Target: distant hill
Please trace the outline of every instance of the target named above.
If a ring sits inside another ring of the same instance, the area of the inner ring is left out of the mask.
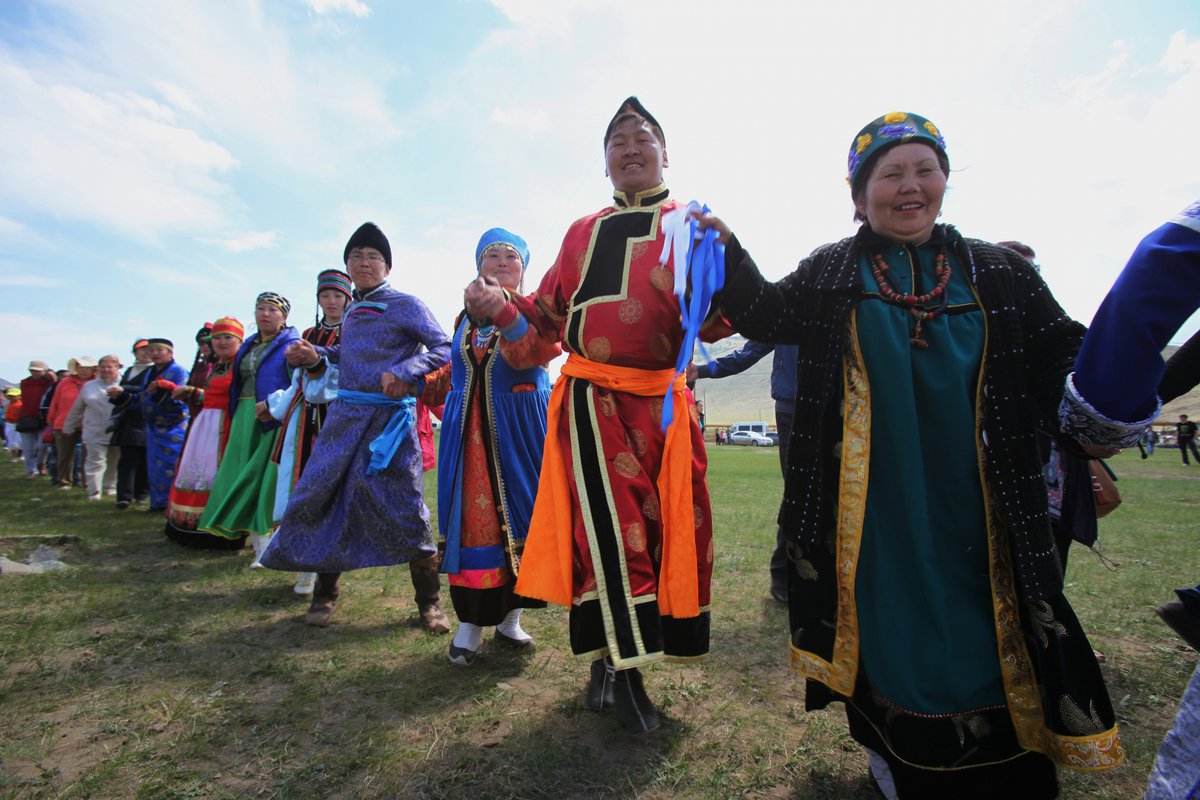
[[[726,425],[741,421],[765,421],[774,425],[774,403],[770,396],[771,357],[767,356],[741,374],[720,379],[701,379],[695,386],[696,398],[704,401],[707,424]],[[1180,414],[1187,414],[1191,419],[1200,420],[1200,390],[1194,390],[1164,406],[1156,424],[1174,424]],[[742,347],[746,340],[740,336],[734,336],[708,346],[709,355],[715,359]],[[1170,357],[1178,348],[1170,345],[1163,352],[1164,361]],[[708,360],[696,349],[695,363],[703,363]]]
[[[696,398],[704,403],[707,424],[726,425],[742,421],[765,421],[774,425],[774,403],[770,395],[770,377],[773,359],[769,355],[741,374],[719,379],[702,379],[697,381],[694,391]],[[706,346],[713,360],[745,346],[746,340],[739,335]],[[708,360],[697,349],[694,359],[696,363],[704,363]]]

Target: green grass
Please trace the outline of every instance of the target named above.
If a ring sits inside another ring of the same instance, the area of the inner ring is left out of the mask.
[[[717,537],[712,657],[702,665],[650,667],[646,679],[666,718],[661,731],[641,739],[622,735],[612,717],[586,711],[579,700],[587,668],[569,655],[565,611],[557,608],[525,614],[539,649],[528,657],[486,646],[473,668],[453,668],[444,657],[449,638],[428,636],[414,626],[415,610],[405,567],[348,573],[333,627],[321,630],[301,624],[306,601],[292,595],[290,574],[248,570],[248,554],[211,554],[180,549],[163,538],[159,519],[23,480],[18,464],[0,464],[0,552],[19,560],[38,543],[29,536],[78,536],[62,548],[70,572],[0,579],[0,797],[143,798],[755,797],[870,798],[861,751],[849,737],[841,710],[804,714],[802,684],[786,668],[786,613],[766,599],[768,562],[781,483],[774,449],[710,448],[710,477]],[[1139,796],[1155,751],[1197,658],[1155,616],[1153,608],[1198,578],[1196,516],[1200,499],[1200,466],[1184,470],[1172,449],[1144,463],[1134,453],[1115,460],[1125,504],[1101,524],[1106,563],[1082,548],[1073,549],[1067,592],[1095,644],[1108,658],[1104,668],[1122,727],[1130,766],[1104,775],[1063,774],[1064,798]]]

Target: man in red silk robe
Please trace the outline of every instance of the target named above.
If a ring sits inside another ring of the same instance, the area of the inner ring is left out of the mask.
[[[569,605],[573,653],[593,660],[587,702],[595,711],[613,705],[622,728],[638,734],[658,726],[658,713],[644,691],[638,666],[661,660],[689,661],[704,658],[708,652],[710,582],[713,558],[712,521],[706,482],[706,456],[693,400],[682,379],[674,380],[674,364],[683,339],[680,305],[674,291],[676,265],[658,263],[663,247],[662,216],[685,206],[671,198],[661,176],[667,160],[663,130],[635,97],[623,103],[605,132],[606,171],[615,189],[613,204],[571,224],[555,262],[533,295],[517,298],[480,279],[467,288],[467,310],[474,319],[490,318],[498,325],[531,324],[570,354],[550,401],[547,444],[534,516],[516,589],[517,594]],[[665,434],[661,428],[664,401],[674,403],[674,421]],[[709,325],[705,338],[729,333]]]

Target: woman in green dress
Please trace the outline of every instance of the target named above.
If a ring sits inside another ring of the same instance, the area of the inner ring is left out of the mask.
[[[264,292],[258,296],[255,309],[257,332],[246,339],[236,355],[230,399],[231,422],[228,443],[198,529],[210,534],[231,539],[250,537],[255,556],[251,568],[260,568],[259,557],[274,530],[273,523],[277,468],[270,458],[281,425],[271,417],[266,405],[267,395],[289,385],[291,378],[284,354],[288,346],[300,337],[297,330],[286,324],[291,304],[282,296],[272,292]]]

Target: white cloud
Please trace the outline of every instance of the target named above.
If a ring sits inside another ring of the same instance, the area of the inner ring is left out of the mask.
[[[35,274],[9,273],[0,272],[0,286],[34,288],[54,288],[64,286],[64,281]]]
[[[538,108],[511,108],[507,109],[496,107],[491,110],[489,119],[492,123],[500,126],[530,133],[545,133],[551,130],[550,119],[546,109]]]
[[[202,239],[204,243],[215,245],[233,253],[240,253],[252,250],[277,247],[279,231],[261,231],[230,238]]]
[[[169,109],[133,92],[97,93],[58,82],[9,61],[0,61],[0,94],[9,108],[19,108],[22,113],[5,115],[0,138],[0,182],[11,205],[21,204],[24,210],[54,218],[86,221],[117,230],[131,238],[148,239],[164,231],[210,228],[225,219],[219,176],[233,169],[238,162],[224,147],[170,121]]]
[[[306,0],[310,9],[316,13],[322,15],[334,13],[348,13],[358,17],[365,17],[371,13],[371,9],[361,0]]]

